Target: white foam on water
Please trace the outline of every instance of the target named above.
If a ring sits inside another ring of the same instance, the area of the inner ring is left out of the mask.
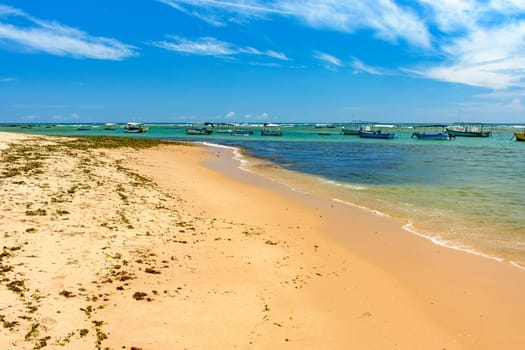
[[[361,191],[362,190],[366,190],[367,188],[368,187],[358,185],[344,184],[340,183],[336,181],[330,180],[324,178],[320,178],[322,182],[332,185],[333,185],[346,188],[348,189]]]
[[[509,261],[510,264],[515,267],[521,270],[525,271],[525,267],[513,261]]]
[[[370,212],[379,216],[381,216],[390,218],[391,216],[378,210],[371,209],[367,207],[359,205],[336,198],[332,198],[333,201],[350,206],[354,207]]]
[[[202,144],[207,146],[210,147],[228,149],[233,151],[233,159],[239,162],[239,166],[238,168],[244,171],[248,172],[253,173],[246,165],[249,161],[244,157],[243,156],[238,147],[224,145],[207,142],[202,142]]]
[[[406,231],[428,240],[439,246],[468,253],[471,254],[500,262],[504,262],[504,259],[490,255],[482,253],[472,249],[453,244],[444,240],[440,239],[439,236],[432,236],[420,233],[414,229],[413,225],[410,222],[402,226],[402,229]]]

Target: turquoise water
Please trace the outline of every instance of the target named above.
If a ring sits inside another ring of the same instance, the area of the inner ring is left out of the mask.
[[[78,131],[76,126],[71,125],[22,129],[18,127],[0,127],[0,131],[10,131],[56,135],[112,135],[182,140],[208,141],[221,144],[242,147],[247,154],[273,162],[283,168],[311,175],[314,180],[327,186],[332,186],[331,192],[337,200],[370,208],[400,219],[409,229],[432,239],[436,242],[525,265],[525,142],[513,141],[513,128],[505,125],[494,127],[492,138],[457,138],[453,141],[434,141],[411,139],[412,129],[407,124],[390,130],[396,133],[396,140],[370,140],[352,136],[339,135],[339,128],[316,128],[312,125],[294,124],[283,128],[284,137],[263,137],[256,131],[252,137],[217,134],[205,137],[184,135],[184,125],[150,125],[149,133],[137,135],[124,134],[122,130],[106,131],[99,127],[86,131]],[[332,134],[320,137],[319,132]],[[260,127],[246,126],[259,131]]]

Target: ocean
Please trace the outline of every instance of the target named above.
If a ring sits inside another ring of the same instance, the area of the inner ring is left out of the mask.
[[[234,136],[227,134],[215,134],[207,136],[185,136],[185,124],[151,124],[149,132],[142,134],[124,134],[121,129],[114,131],[105,130],[99,125],[92,125],[90,130],[79,131],[77,125],[33,125],[29,128],[0,126],[0,130],[53,135],[113,135],[215,143],[240,148],[248,158],[247,166],[285,182],[290,180],[284,172],[303,173],[308,180],[297,186],[303,191],[325,191],[336,201],[366,208],[394,218],[408,231],[425,237],[439,244],[500,260],[525,268],[525,142],[516,142],[513,138],[514,127],[507,125],[494,126],[492,138],[458,138],[450,141],[419,140],[410,137],[417,126],[402,124],[382,130],[397,134],[394,140],[373,140],[339,134],[340,127],[316,127],[312,124],[283,124],[283,137],[260,136],[261,125],[243,126],[256,132],[250,136]],[[274,171],[276,166],[283,171]]]

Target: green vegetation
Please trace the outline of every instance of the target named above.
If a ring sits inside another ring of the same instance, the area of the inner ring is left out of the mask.
[[[173,144],[170,142],[144,138],[136,138],[108,136],[86,136],[84,137],[71,137],[72,140],[61,143],[68,148],[80,150],[99,149],[103,148],[108,149],[127,147],[135,149],[140,149],[149,148],[164,144]]]

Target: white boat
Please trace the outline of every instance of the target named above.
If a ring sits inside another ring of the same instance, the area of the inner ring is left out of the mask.
[[[148,127],[144,124],[143,123],[129,122],[124,128],[124,132],[131,133],[143,133],[148,131]]]
[[[103,125],[103,129],[106,130],[114,130],[118,129],[118,125],[114,123],[106,123]]]

